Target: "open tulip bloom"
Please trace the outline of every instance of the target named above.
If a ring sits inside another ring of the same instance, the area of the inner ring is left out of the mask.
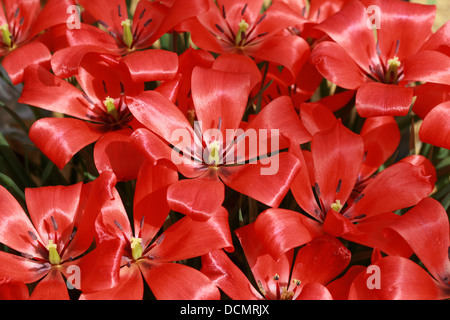
[[[157,302],[151,308],[163,307],[164,316],[190,315],[194,316],[276,314],[274,300],[290,300],[284,306],[303,300],[450,300],[450,229],[450,29],[449,14],[438,5],[420,4],[415,0],[130,0],[0,0],[0,203],[0,300],[183,300],[181,309]],[[192,300],[224,300],[227,307],[199,306]]]

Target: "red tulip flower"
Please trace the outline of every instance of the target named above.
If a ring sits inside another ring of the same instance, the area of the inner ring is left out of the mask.
[[[293,108],[291,100],[287,97],[281,97],[267,106],[247,124],[242,122],[250,90],[250,76],[246,74],[229,73],[217,70],[196,67],[192,73],[192,96],[198,125],[191,126],[185,115],[171,102],[156,92],[145,92],[133,98],[129,105],[130,110],[144,128],[136,129],[133,135],[135,146],[152,161],[164,161],[172,165],[176,164],[177,169],[185,178],[169,187],[168,199],[175,211],[186,213],[204,219],[214,213],[224,200],[225,185],[235,190],[271,206],[278,206],[288,190],[290,183],[298,171],[298,160],[288,152],[277,153],[289,144],[288,139],[300,143],[309,142],[310,136],[304,128]],[[271,143],[278,140],[279,146]],[[271,128],[279,131],[272,132]],[[257,159],[262,156],[267,158]]]
[[[365,155],[363,137],[350,131],[338,121],[330,129],[317,132],[311,142],[311,152],[296,152],[302,164],[300,172],[293,181],[291,189],[294,198],[307,215],[285,209],[268,209],[259,216],[255,228],[274,257],[287,250],[285,246],[289,244],[298,246],[309,241],[323,232],[371,247],[375,247],[389,254],[393,253],[401,255],[411,254],[410,248],[392,238],[384,238],[379,231],[400,217],[394,211],[412,206],[430,194],[433,189],[436,178],[435,169],[427,159],[421,156],[409,156],[388,167],[369,179],[365,178],[373,169],[373,165],[377,159],[377,144],[371,144],[374,148]],[[271,224],[276,226],[274,231],[268,229]],[[359,182],[362,177],[366,181],[360,185]],[[367,161],[367,167],[362,164]],[[372,137],[366,141],[371,141]]]
[[[14,85],[22,82],[23,72],[26,66],[36,64],[50,69],[51,53],[44,40],[41,39],[40,34],[53,27],[62,24],[66,24],[69,17],[66,12],[69,6],[74,4],[73,0],[49,0],[42,9],[40,0],[32,0],[28,1],[18,0],[13,1],[2,1],[0,8],[0,58],[4,57],[2,63]]]
[[[77,152],[89,144],[97,142],[94,149],[94,158],[97,168],[100,172],[110,170],[114,171],[119,180],[128,180],[136,177],[137,171],[143,158],[128,142],[132,130],[130,124],[133,118],[128,108],[128,101],[129,97],[144,91],[144,83],[133,81],[127,69],[124,65],[109,57],[96,54],[90,56],[82,62],[76,79],[80,85],[81,90],[39,66],[30,66],[26,71],[23,91],[19,101],[40,108],[64,114],[71,117],[54,117],[40,119],[33,124],[30,130],[30,138],[43,153],[60,168],[64,167]]]
[[[228,0],[215,2],[210,0],[210,8],[207,12],[186,21],[183,25],[185,29],[191,33],[193,42],[202,49],[220,54],[232,52],[250,56],[260,61],[269,61],[287,68],[291,73],[292,78],[295,78],[301,67],[309,56],[309,46],[304,40],[296,36],[285,34],[284,30],[291,26],[296,25],[299,21],[299,17],[284,3],[271,4],[268,9],[261,13],[263,0],[250,1],[236,0]]]
[[[80,28],[67,30],[66,35],[69,47],[58,50],[52,58],[52,67],[56,75],[66,78],[77,73],[79,63],[85,55],[91,52],[110,54],[122,57],[130,72],[133,79],[137,81],[150,81],[171,79],[177,70],[177,53],[152,48],[153,44],[163,35],[173,30],[184,20],[204,12],[209,8],[206,0],[185,1],[179,0],[167,2],[139,1],[135,9],[133,17],[129,17],[127,4],[125,0],[109,0],[89,1],[81,0],[80,3],[94,22],[98,22],[103,28],[84,23],[80,24]],[[155,79],[155,73],[159,74]]]
[[[21,282],[27,284],[39,281],[31,294],[31,299],[69,299],[68,289],[63,276],[68,279],[78,270],[80,290],[104,289],[109,287],[113,284],[113,280],[99,275],[99,269],[106,273],[112,270],[113,265],[103,265],[103,260],[107,261],[114,255],[118,245],[118,241],[106,241],[95,249],[87,253],[94,240],[94,222],[103,203],[110,198],[109,186],[114,182],[114,178],[109,174],[104,174],[91,183],[85,185],[81,183],[71,186],[54,186],[26,189],[25,194],[29,217],[12,195],[7,192],[4,188],[0,186],[0,242],[19,253],[20,255],[0,251],[0,278],[12,279],[14,283]]]
[[[319,24],[316,28],[330,37],[332,41],[323,41],[316,46],[311,55],[311,59],[323,76],[340,87],[348,89],[357,90],[356,99],[356,107],[360,116],[365,117],[388,115],[395,116],[402,116],[408,114],[413,96],[413,89],[407,86],[410,81],[419,80],[410,78],[406,81],[404,71],[407,67],[405,60],[412,64],[418,63],[408,59],[415,54],[432,34],[431,28],[434,22],[435,12],[435,7],[398,1],[379,0],[375,1],[353,1],[336,14]],[[375,22],[376,29],[372,29],[370,22]]]
[[[104,206],[97,222],[97,235],[99,243],[113,239],[120,240],[122,250],[120,254],[110,259],[109,263],[120,267],[119,279],[116,285],[111,289],[83,294],[80,299],[92,300],[97,299],[105,300],[120,299],[140,300],[143,296],[145,279],[157,300],[174,299],[198,300],[203,299],[220,299],[220,294],[217,288],[209,279],[194,268],[173,262],[200,256],[210,251],[224,248],[229,251],[233,249],[228,223],[228,215],[225,209],[207,221],[195,221],[188,217],[182,218],[165,230],[160,231],[170,211],[165,199],[167,188],[179,178],[177,172],[164,166],[154,166],[147,162],[141,167],[135,191],[133,217],[131,223],[118,192],[113,190],[114,198]]]
[[[351,254],[340,241],[333,237],[325,235],[318,237],[299,249],[294,262],[294,249],[288,250],[276,260],[266,251],[254,230],[253,223],[235,230],[254,278],[258,286],[258,291],[254,288],[247,277],[222,250],[212,252],[202,257],[202,272],[212,279],[217,286],[233,300],[307,300],[311,299],[318,300],[329,300],[334,299],[325,286],[340,274],[346,267],[350,261]]]

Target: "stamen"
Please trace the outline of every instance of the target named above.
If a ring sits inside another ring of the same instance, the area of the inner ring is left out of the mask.
[[[140,19],[142,19],[146,11],[146,9],[142,9],[144,10],[140,13],[139,18]]]
[[[145,24],[144,22],[144,27],[147,27],[152,21],[152,19],[147,19],[149,20],[146,20]]]
[[[56,222],[56,221],[53,216],[51,216],[51,220],[54,230],[56,231],[58,230],[58,226]]]
[[[246,3],[243,8],[241,12],[241,15],[244,15],[246,9],[248,5],[248,3]]]
[[[116,220],[114,220],[115,225],[121,230],[119,231],[123,231],[123,229],[119,222]]]
[[[321,195],[320,189],[318,183],[316,182],[314,186],[315,192],[318,197],[322,196]]]
[[[225,20],[226,18],[226,13],[224,5],[222,5],[222,15]]]
[[[28,233],[33,240],[37,241],[38,239],[35,233],[31,231],[28,231]]]
[[[258,34],[257,37],[262,37],[268,34],[268,32],[263,32],[265,33]]]
[[[397,54],[399,50],[400,41],[399,38],[396,42],[395,56],[396,54],[397,56]]]
[[[266,15],[266,14],[263,14],[256,23],[257,26],[259,24],[265,19]]]
[[[342,179],[339,179],[337,188],[336,189],[336,193],[339,193],[341,189],[342,183]]]
[[[362,193],[354,199],[353,204],[355,204],[359,202],[364,196],[366,194]]]
[[[122,17],[121,11],[121,7],[119,3],[118,8],[118,16],[121,17]]]
[[[222,33],[224,33],[224,29],[220,26],[221,25],[215,24],[215,27]]]

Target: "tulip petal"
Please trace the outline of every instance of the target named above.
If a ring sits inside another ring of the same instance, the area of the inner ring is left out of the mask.
[[[357,91],[356,96],[356,107],[359,115],[366,118],[370,117],[385,116],[403,116],[408,113],[412,102],[413,94],[413,89],[409,87],[403,87],[398,85],[394,85],[374,82],[363,84]]]
[[[102,126],[89,123],[81,120],[70,118],[42,118],[34,123],[31,128],[29,133],[31,141],[57,166],[61,169],[67,164],[76,153],[86,146],[98,140],[103,134]]]
[[[262,299],[262,297],[258,291],[254,288],[248,279],[244,274],[230,259],[223,250],[217,250],[202,256],[202,265],[201,272],[207,276],[229,297],[234,300],[253,300]]]
[[[429,112],[425,118],[419,130],[419,136],[421,141],[427,143],[443,148],[450,149],[450,130],[449,123],[450,105],[450,101],[442,103],[438,105]]]
[[[148,266],[140,265],[143,274],[146,281],[150,287],[157,300],[216,300],[220,299],[220,292],[210,279],[196,269],[184,265],[173,263],[152,264],[148,263]]]

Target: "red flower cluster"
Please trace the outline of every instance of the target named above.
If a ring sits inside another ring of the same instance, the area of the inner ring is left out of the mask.
[[[13,85],[22,85],[18,102],[46,112],[29,126],[28,137],[43,157],[71,178],[64,184],[39,182],[35,187],[25,186],[22,200],[0,185],[0,299],[13,299],[233,299],[285,300],[306,299],[450,299],[450,235],[448,214],[450,129],[450,23],[432,32],[437,7],[394,0],[315,1],[291,0],[197,0],[137,1],[113,0],[49,0],[42,6],[39,0],[5,0],[0,7],[0,57]],[[417,144],[430,147],[425,152],[415,152]]]

